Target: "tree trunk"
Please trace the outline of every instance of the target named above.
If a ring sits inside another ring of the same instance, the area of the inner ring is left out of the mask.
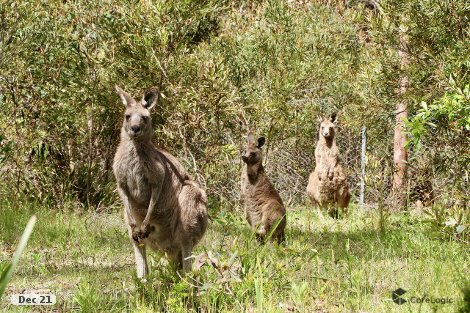
[[[398,98],[398,102],[396,106],[396,116],[394,134],[394,165],[393,188],[393,210],[401,210],[405,207],[407,198],[406,178],[407,170],[407,152],[405,146],[407,138],[404,127],[404,119],[407,118],[408,112],[407,104],[404,95],[408,89],[409,81],[408,76],[404,73],[409,63],[409,57],[407,51],[407,39],[405,34],[402,30],[399,35],[400,37],[400,46],[398,52],[402,72],[399,82],[399,87],[397,91]]]

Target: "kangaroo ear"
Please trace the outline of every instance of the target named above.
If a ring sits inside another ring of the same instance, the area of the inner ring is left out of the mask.
[[[142,106],[149,110],[150,110],[154,107],[157,102],[159,96],[159,92],[157,88],[156,87],[152,87],[145,91],[141,101]]]
[[[265,137],[260,137],[258,140],[258,148],[261,148],[265,143]]]
[[[126,92],[116,85],[115,84],[115,89],[121,99],[123,104],[126,106],[132,106],[134,103],[135,105],[135,100]]]
[[[337,122],[337,116],[338,114],[339,113],[335,112],[331,114],[330,116],[330,120],[333,124],[336,120]]]
[[[323,121],[323,118],[320,116],[318,118],[317,116],[317,121],[320,125]]]
[[[252,132],[250,131],[247,136],[246,138],[248,143],[255,143],[255,138]]]

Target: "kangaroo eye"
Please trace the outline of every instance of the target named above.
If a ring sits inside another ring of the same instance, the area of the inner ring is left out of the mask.
[[[131,116],[129,115],[131,114],[126,114],[125,116],[126,120],[129,120]]]
[[[148,120],[148,116],[142,116],[142,120],[145,122]]]

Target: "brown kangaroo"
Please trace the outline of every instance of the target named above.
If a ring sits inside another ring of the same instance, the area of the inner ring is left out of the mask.
[[[262,163],[262,148],[266,139],[262,137],[256,142],[251,132],[247,138],[248,142],[245,150],[242,155],[242,159],[245,164],[241,176],[241,201],[244,206],[245,214],[247,220],[252,229],[256,231],[257,239],[264,240],[267,235],[271,234],[271,241],[276,240],[279,244],[285,240],[284,231],[286,224],[286,212],[282,200],[270,181],[264,170]]]
[[[338,207],[346,211],[351,197],[347,180],[347,175],[343,169],[339,155],[339,151],[336,144],[335,131],[336,125],[334,124],[336,120],[337,114],[333,113],[332,115],[321,120],[320,121],[319,137],[315,152],[316,165],[314,171],[310,174],[307,189],[307,194],[314,204],[322,208],[328,208],[328,212],[333,218],[338,216]]]

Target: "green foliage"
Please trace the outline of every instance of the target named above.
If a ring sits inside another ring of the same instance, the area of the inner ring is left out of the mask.
[[[469,244],[468,238],[470,233],[470,212],[466,209],[458,207],[447,208],[435,206],[424,211],[428,217],[425,221],[431,224],[434,235],[441,238],[457,240]]]
[[[406,123],[411,135],[411,141],[419,150],[421,138],[426,134],[431,133],[435,134],[437,129],[443,129],[457,137],[461,134],[465,136],[470,132],[470,86],[466,85],[463,89],[457,88],[452,92],[446,92],[441,98],[437,99],[430,105],[425,102],[421,102],[421,107],[413,118]]]
[[[249,127],[267,136],[270,153],[276,153],[275,147],[285,142],[289,156],[271,154],[274,173],[284,174],[275,167],[283,158],[298,155],[293,161],[293,167],[299,168],[298,174],[306,179],[309,169],[304,167],[305,159],[312,160],[312,142],[316,132],[315,118],[318,113],[324,114],[340,109],[352,100],[362,103],[361,99],[353,96],[355,76],[361,65],[361,48],[356,39],[355,29],[331,8],[315,6],[305,11],[288,5],[283,1],[274,1],[247,6],[243,3],[215,1],[148,3],[131,4],[127,1],[100,4],[91,2],[47,3],[26,1],[2,3],[0,12],[9,27],[1,29],[4,74],[0,80],[0,92],[8,114],[1,117],[2,125],[13,126],[0,129],[15,152],[12,161],[19,170],[8,174],[7,181],[15,182],[16,194],[24,194],[32,200],[53,202],[63,206],[69,199],[91,206],[109,205],[116,201],[111,170],[112,158],[118,138],[122,109],[112,88],[116,83],[136,95],[151,84],[160,87],[162,97],[154,118],[158,145],[174,152],[208,190],[208,194],[218,202],[233,204],[238,183],[239,169],[236,154]],[[355,117],[344,115],[345,125]],[[292,128],[292,120],[299,122]]]
[[[346,9],[316,1],[237,1],[215,0],[193,1],[8,1],[0,1],[0,107],[0,167],[1,179],[0,239],[10,250],[17,237],[17,226],[34,214],[48,222],[38,224],[30,243],[35,249],[25,254],[28,261],[13,280],[16,289],[49,283],[58,292],[61,309],[124,311],[212,312],[229,311],[391,311],[400,309],[388,300],[391,291],[398,286],[424,294],[432,286],[439,295],[457,295],[461,273],[468,259],[468,225],[469,67],[469,5],[464,1],[380,0],[380,8],[371,11],[360,1],[350,1]],[[174,153],[207,191],[212,222],[202,243],[198,246],[195,273],[179,278],[158,255],[151,254],[152,272],[147,283],[131,279],[132,253],[121,219],[114,214],[83,214],[79,208],[119,208],[111,166],[118,139],[123,108],[113,90],[116,83],[136,97],[148,86],[158,86],[161,96],[153,117],[156,144]],[[366,192],[367,203],[378,203],[379,213],[353,211],[346,220],[319,219],[310,209],[291,210],[295,203],[303,202],[308,175],[313,168],[318,116],[329,114],[339,110],[338,145],[349,173],[352,193],[358,193],[360,129],[366,125],[368,134]],[[265,167],[289,209],[286,246],[258,245],[242,217],[237,204],[241,164],[238,155],[248,129],[266,137]],[[435,202],[426,219],[412,218],[405,214],[391,214],[386,210],[393,172],[392,147],[396,102],[401,100],[408,102],[409,201],[423,200],[423,193]],[[406,93],[399,95],[396,91],[401,77],[409,78]],[[407,51],[409,66],[401,66],[397,50]],[[451,241],[429,239],[429,231],[440,236]],[[2,272],[12,268],[4,261],[0,265]],[[399,41],[402,33],[407,45]]]
[[[369,26],[368,31],[372,44],[379,44],[388,53],[372,54],[375,62],[380,65],[380,79],[374,80],[373,88],[382,94],[386,102],[390,101],[393,107],[389,107],[388,112],[395,108],[396,101],[406,101],[408,108],[408,119],[405,121],[409,135],[408,151],[408,202],[410,206],[419,201],[430,207],[434,201],[440,207],[450,208],[457,206],[464,209],[469,200],[468,186],[468,158],[469,132],[466,128],[468,123],[469,107],[467,86],[470,82],[468,57],[470,50],[468,43],[469,25],[465,22],[470,12],[470,8],[465,2],[428,0],[416,1],[389,0],[380,2],[382,14],[368,17]],[[391,152],[374,153],[370,159],[375,160],[387,159],[391,161]],[[408,81],[404,95],[397,92],[399,77]],[[398,62],[397,53],[400,49],[406,56],[405,64]],[[373,174],[373,179],[384,179]]]
[[[199,1],[132,2],[124,0],[102,3],[83,1],[68,2],[12,1],[0,2],[0,50],[1,54],[0,103],[5,113],[0,116],[0,154],[3,182],[0,195],[6,198],[23,198],[61,208],[73,202],[100,210],[118,205],[111,165],[118,140],[122,109],[113,87],[116,83],[137,97],[149,86],[158,86],[161,96],[153,117],[157,145],[174,153],[206,190],[214,209],[223,206],[236,207],[241,163],[238,154],[249,128],[266,137],[265,161],[267,172],[287,203],[303,203],[307,178],[314,166],[313,152],[317,133],[316,117],[339,111],[338,145],[349,173],[352,193],[356,196],[359,177],[360,129],[366,125],[368,137],[367,200],[372,203],[380,202],[390,192],[391,154],[396,102],[402,99],[408,102],[411,139],[409,150],[410,203],[420,197],[419,185],[431,179],[437,198],[446,200],[453,197],[468,201],[466,164],[468,160],[468,87],[457,88],[469,85],[468,5],[461,1],[380,1],[381,8],[372,11],[353,0],[348,8],[337,8],[333,5],[276,0],[256,2],[211,0]],[[404,96],[396,93],[400,77],[408,77],[409,85]],[[407,51],[409,66],[400,66],[398,49]],[[404,33],[407,45],[400,43],[399,33]]]
[[[11,263],[8,263],[1,268],[0,283],[0,300],[5,292],[6,287],[15,271],[19,263],[20,258],[23,253],[25,249],[33,229],[36,222],[36,216],[33,215],[30,219],[21,237]]]
[[[450,89],[440,97],[435,99],[429,104],[423,101],[420,108],[413,117],[404,122],[410,135],[408,146],[411,152],[410,162],[416,174],[418,185],[422,184],[433,185],[435,196],[440,198],[440,206],[445,206],[450,214],[455,206],[464,211],[469,199],[468,188],[468,165],[470,161],[470,157],[467,151],[470,144],[470,101],[469,84],[462,89],[452,84]],[[436,224],[443,224],[437,218]]]
[[[81,312],[100,312],[104,311],[109,312],[122,312],[126,310],[127,305],[122,293],[117,293],[105,294],[96,292],[96,286],[92,286],[89,282],[81,281],[74,296],[73,300],[75,304],[79,306]]]
[[[7,159],[7,158],[11,153],[12,142],[11,141],[5,142],[5,138],[0,133],[0,163],[1,163]]]
[[[462,313],[469,312],[470,310],[470,284],[468,281],[465,286],[462,288],[463,298],[462,304],[458,311],[458,313]]]

